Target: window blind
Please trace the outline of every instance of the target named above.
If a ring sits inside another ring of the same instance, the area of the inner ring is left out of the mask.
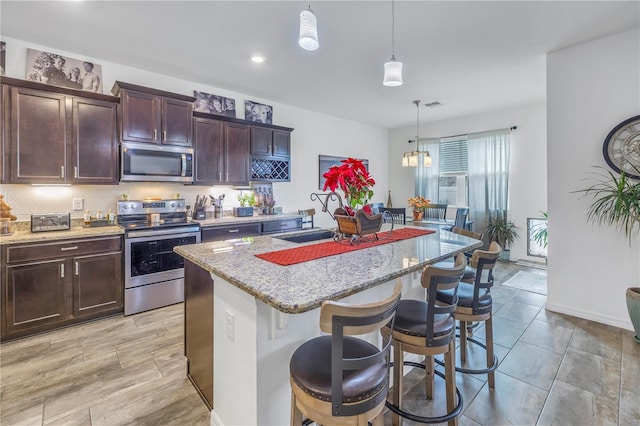
[[[457,138],[448,140],[443,138],[440,143],[439,149],[440,159],[440,173],[466,173],[468,170],[468,150],[467,139],[461,139]]]

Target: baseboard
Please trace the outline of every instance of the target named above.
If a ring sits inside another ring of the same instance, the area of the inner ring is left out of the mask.
[[[211,410],[210,415],[210,426],[224,426],[223,422],[215,412],[215,410]]]
[[[584,319],[624,329],[634,331],[633,327],[630,321],[626,322],[599,315],[592,312],[582,310],[560,305],[553,304],[546,302],[545,308],[550,311],[558,313],[565,314]]]

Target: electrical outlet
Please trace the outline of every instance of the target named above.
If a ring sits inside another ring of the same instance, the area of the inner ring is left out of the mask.
[[[73,198],[73,210],[76,211],[82,211],[83,209],[83,198]]]
[[[234,314],[227,310],[226,313],[226,334],[228,338],[232,341],[234,341]]]

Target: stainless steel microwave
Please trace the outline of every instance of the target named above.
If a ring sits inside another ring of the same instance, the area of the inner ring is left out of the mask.
[[[179,182],[188,183],[193,183],[193,166],[194,152],[192,148],[177,146],[125,142],[121,144],[121,181]]]

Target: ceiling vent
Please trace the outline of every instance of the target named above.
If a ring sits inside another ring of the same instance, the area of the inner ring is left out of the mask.
[[[443,104],[438,101],[433,101],[435,102],[427,103],[424,105],[429,108],[434,108],[443,106]]]

